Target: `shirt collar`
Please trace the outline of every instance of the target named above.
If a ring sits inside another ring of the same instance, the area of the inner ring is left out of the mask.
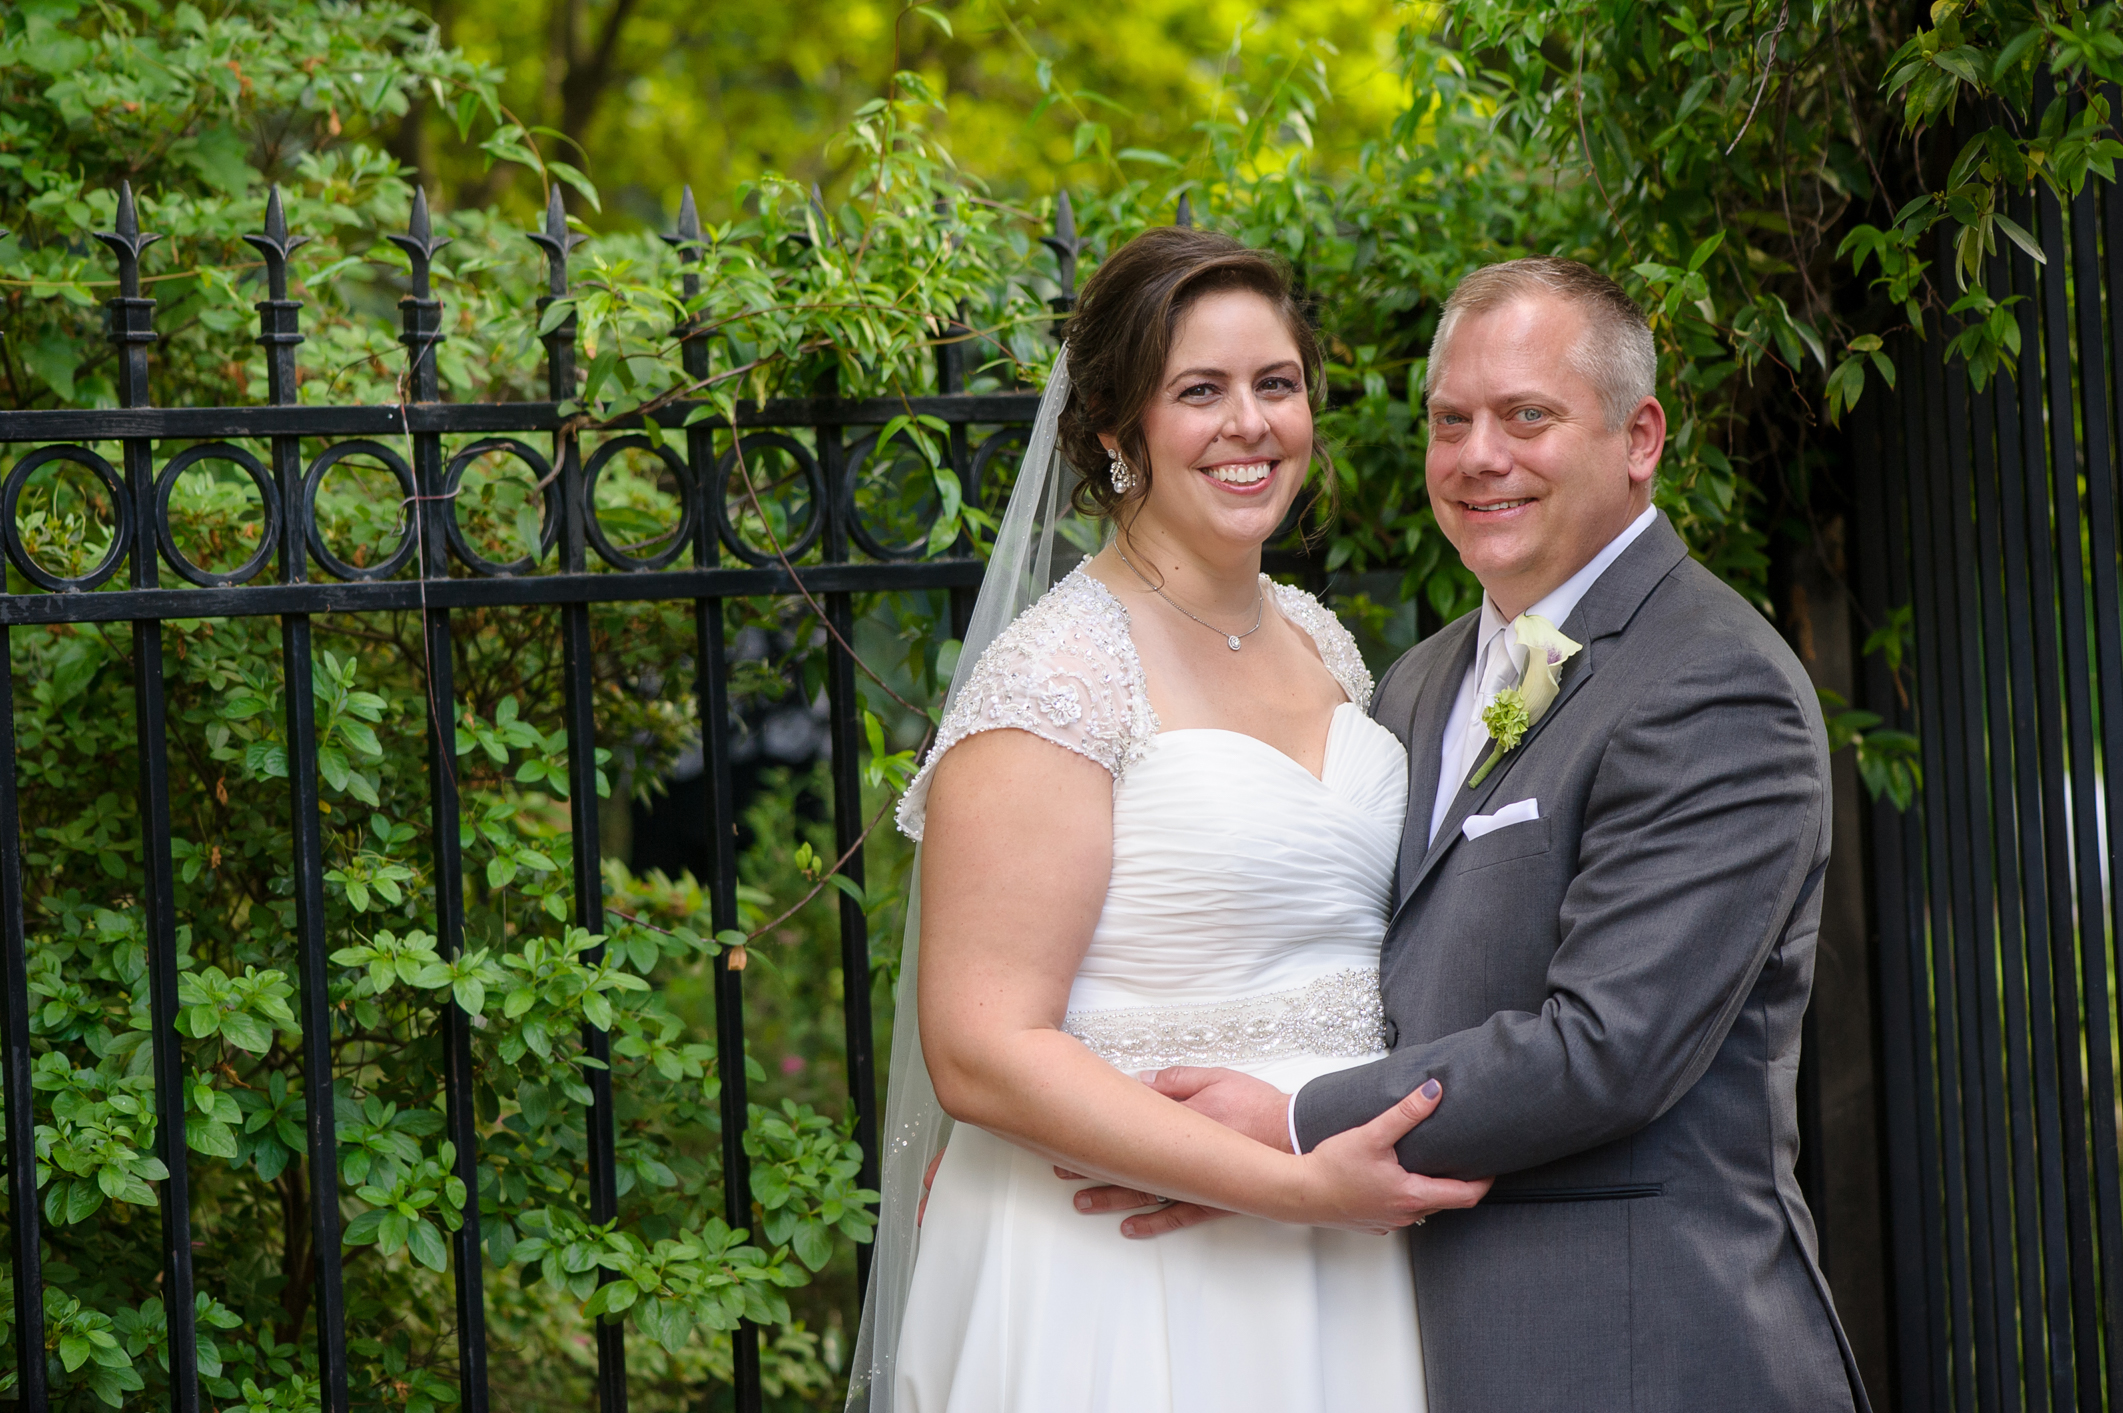
[[[1561,585],[1526,611],[1540,616],[1559,629],[1600,576],[1657,517],[1656,507],[1649,507],[1579,570]],[[1479,643],[1485,643],[1509,624],[1485,590],[1482,600]]]

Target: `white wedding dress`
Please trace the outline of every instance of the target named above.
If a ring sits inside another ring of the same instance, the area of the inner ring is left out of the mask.
[[[1115,774],[1113,868],[1108,896],[1070,996],[1064,1029],[1129,1073],[1177,1064],[1231,1066],[1292,1091],[1314,1076],[1383,1055],[1377,969],[1406,809],[1407,757],[1396,737],[1365,715],[1372,682],[1346,630],[1308,594],[1262,580],[1278,609],[1310,634],[1350,699],[1333,712],[1321,778],[1257,738],[1217,729],[1158,730],[1120,602],[1079,568],[1007,628],[982,657],[943,722],[937,746],[902,807],[901,825],[918,838],[932,764],[957,741],[982,729],[1020,728],[1104,764]],[[1121,1237],[1117,1218],[1080,1215],[1047,1160],[963,1123],[953,1130],[926,1209],[893,1372],[895,1413],[1335,1413],[1424,1410],[1420,1346],[1404,1240],[1231,1217],[1144,1242]]]

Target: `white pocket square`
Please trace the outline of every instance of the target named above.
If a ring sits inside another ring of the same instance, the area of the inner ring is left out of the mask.
[[[1463,836],[1469,840],[1478,839],[1497,830],[1516,824],[1535,821],[1540,817],[1537,799],[1529,798],[1506,806],[1492,814],[1468,816],[1463,822]]]

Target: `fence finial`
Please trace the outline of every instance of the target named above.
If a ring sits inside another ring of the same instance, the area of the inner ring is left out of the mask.
[[[277,301],[287,300],[287,262],[293,251],[310,241],[308,236],[289,237],[279,187],[275,184],[271,187],[265,217],[265,230],[263,234],[245,234],[243,240],[261,253],[266,265],[270,300]]]
[[[681,292],[689,308],[700,293],[701,283],[697,268],[702,256],[702,231],[692,190],[689,183],[683,187],[675,234],[666,234],[661,238],[678,252],[681,263]],[[682,340],[681,362],[689,378],[700,381],[708,375],[709,352],[705,341],[696,333],[697,317],[688,312],[682,314],[672,333]]]
[[[256,341],[266,349],[269,393],[274,404],[290,404],[296,401],[297,376],[293,348],[303,341],[299,321],[300,302],[288,298],[288,260],[293,251],[309,241],[309,236],[289,237],[280,191],[276,183],[270,190],[263,234],[246,234],[242,238],[263,256],[268,277],[268,298],[253,305],[260,315],[260,334]]]
[[[1054,234],[1041,237],[1041,242],[1054,252],[1057,260],[1057,282],[1061,293],[1049,305],[1059,317],[1053,324],[1054,336],[1060,338],[1063,325],[1076,303],[1075,288],[1077,259],[1083,243],[1078,237],[1070,198],[1065,190],[1059,194],[1056,208]]]
[[[406,252],[411,263],[411,297],[420,300],[431,299],[431,264],[434,254],[451,242],[451,237],[433,238],[427,202],[423,189],[416,185],[407,234],[386,236],[390,242]]]
[[[699,259],[698,244],[703,236],[694,196],[689,183],[683,187],[675,233],[663,236],[664,241],[681,252],[682,258],[690,262]]]
[[[588,237],[569,231],[560,185],[550,185],[544,230],[527,233],[529,238],[546,252],[548,275],[548,298],[564,297],[568,291],[568,277],[567,262],[569,253]]]
[[[413,402],[431,402],[439,399],[439,382],[434,348],[442,341],[441,302],[433,297],[431,285],[431,259],[451,238],[433,238],[425,191],[416,185],[407,234],[387,236],[389,241],[407,253],[411,266],[410,293],[399,302],[401,321],[399,340],[409,353],[408,386],[403,395]]]
[[[146,248],[163,238],[158,234],[142,233],[139,228],[134,198],[129,181],[121,180],[117,205],[115,230],[107,232],[95,232],[95,237],[109,248],[118,260],[122,298],[135,299],[140,297],[139,261]]]
[[[1188,193],[1182,193],[1179,199],[1176,214],[1175,225],[1181,228],[1192,229],[1195,223],[1190,200]]]

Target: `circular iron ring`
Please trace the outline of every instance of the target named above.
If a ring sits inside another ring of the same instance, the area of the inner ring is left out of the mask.
[[[246,450],[226,442],[206,442],[189,447],[168,460],[155,487],[155,531],[164,558],[180,577],[200,587],[224,587],[245,583],[269,565],[280,536],[282,510],[278,489],[268,468]],[[177,480],[193,466],[208,459],[228,462],[244,469],[258,489],[264,514],[264,527],[258,547],[249,559],[232,571],[220,572],[205,569],[189,559],[177,546],[169,519],[169,505]]]
[[[849,536],[855,544],[874,559],[906,561],[921,559],[926,549],[928,537],[926,530],[915,542],[901,546],[888,546],[873,535],[863,521],[857,507],[856,493],[861,472],[866,463],[881,451],[878,433],[872,433],[847,446],[844,490]],[[903,431],[893,439],[896,444],[904,439],[907,446],[918,454],[918,448]]]
[[[736,474],[739,449],[749,459],[756,450],[777,449],[788,453],[799,467],[812,494],[803,530],[793,542],[782,545],[782,554],[793,564],[817,543],[823,529],[826,488],[816,460],[800,442],[780,432],[763,432],[745,436],[718,460],[713,478],[710,505],[722,543],[741,560],[758,568],[778,564],[775,554],[758,552],[743,542],[729,516],[728,493],[732,476]]]
[[[1009,426],[992,433],[983,440],[973,453],[970,462],[972,483],[991,492],[996,483],[990,471],[993,462],[1004,450],[1014,445],[1022,449],[1029,442],[1031,429],[1023,426]]]
[[[305,536],[313,558],[334,577],[343,581],[370,581],[390,578],[411,558],[417,543],[417,526],[410,512],[416,506],[417,482],[409,465],[390,448],[373,440],[357,439],[332,444],[313,461],[305,474],[302,509]],[[356,454],[375,458],[395,477],[405,496],[401,508],[402,535],[399,543],[390,555],[372,567],[360,568],[341,560],[324,544],[316,513],[316,495],[326,472],[340,461]]]
[[[480,574],[499,577],[517,576],[533,569],[548,555],[557,539],[560,517],[559,493],[549,460],[525,442],[509,437],[487,437],[473,443],[456,453],[446,465],[442,492],[447,504],[444,522],[449,543],[459,560]],[[537,553],[505,563],[488,560],[471,547],[458,522],[456,498],[464,472],[479,458],[497,451],[508,452],[532,471],[534,487],[538,487],[544,510]]]
[[[123,564],[133,532],[132,507],[122,478],[108,462],[85,446],[71,445],[45,445],[16,462],[0,489],[0,544],[9,559],[24,576],[45,589],[56,592],[90,591],[105,582]],[[111,545],[102,562],[87,574],[75,579],[54,575],[36,564],[21,540],[17,520],[18,502],[30,473],[49,462],[78,464],[94,473],[111,493],[117,521]]]
[[[620,570],[661,570],[675,561],[689,546],[698,515],[697,496],[690,471],[684,460],[666,446],[657,445],[644,435],[633,434],[606,441],[589,457],[584,473],[584,522],[587,540],[605,562]],[[605,534],[596,514],[594,493],[599,477],[612,459],[625,450],[646,450],[657,456],[673,476],[678,487],[681,506],[679,522],[668,533],[670,544],[646,558],[637,558],[613,546]]]

